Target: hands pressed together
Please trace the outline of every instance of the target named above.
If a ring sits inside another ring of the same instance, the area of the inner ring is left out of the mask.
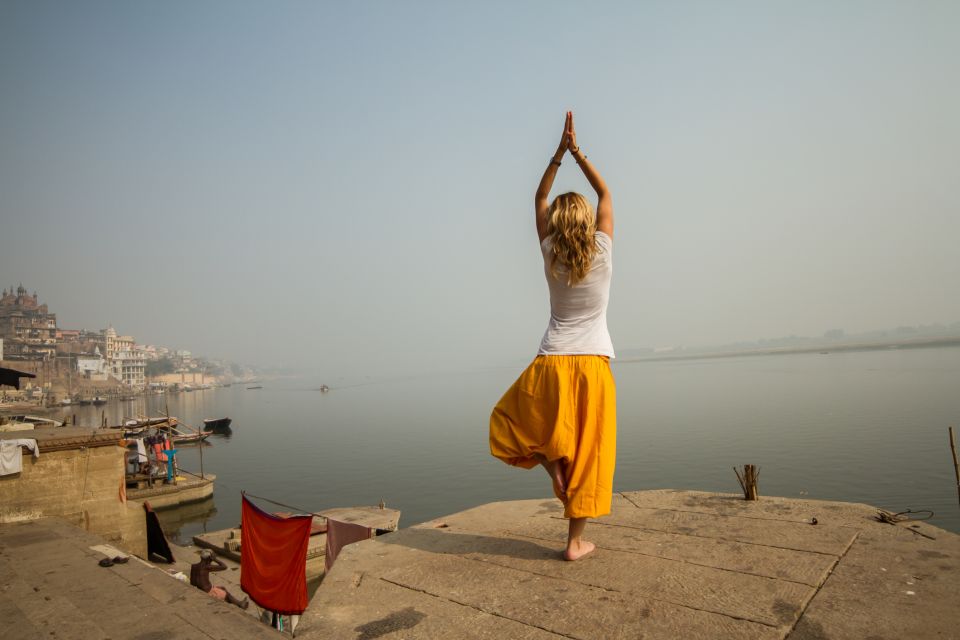
[[[561,141],[554,158],[558,163],[567,150],[574,154],[579,153],[579,147],[577,144],[573,115],[572,111],[567,111]]]

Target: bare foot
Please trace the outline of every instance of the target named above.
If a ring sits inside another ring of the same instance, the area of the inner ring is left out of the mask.
[[[589,554],[595,550],[595,545],[591,542],[581,540],[579,543],[571,543],[564,551],[563,556],[566,561],[575,561],[580,559]]]
[[[562,459],[550,461],[540,454],[535,454],[536,459],[544,467],[551,479],[553,491],[556,496],[565,506],[567,502],[565,478],[565,466]]]

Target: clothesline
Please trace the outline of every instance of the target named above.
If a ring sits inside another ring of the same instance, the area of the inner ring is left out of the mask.
[[[242,495],[244,495],[271,503],[283,507],[290,509],[305,515],[310,515],[323,518],[327,518],[324,515],[289,505],[263,497],[248,493],[241,490]]]

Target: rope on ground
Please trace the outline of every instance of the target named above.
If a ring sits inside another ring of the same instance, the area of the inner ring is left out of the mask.
[[[915,511],[908,509],[905,511],[894,513],[883,510],[878,510],[877,520],[894,526],[902,522],[908,522],[925,521],[931,519],[934,515],[933,510],[921,510]],[[937,538],[917,530],[918,525],[910,525],[907,530],[913,533],[932,540]],[[922,517],[918,517],[917,514],[928,514]]]

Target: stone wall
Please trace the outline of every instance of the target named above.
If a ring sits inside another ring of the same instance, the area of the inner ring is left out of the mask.
[[[168,385],[175,384],[187,384],[191,385],[216,383],[219,379],[215,376],[198,371],[188,371],[186,372],[181,372],[157,375],[148,377],[148,382],[159,383],[164,383]]]
[[[58,516],[86,530],[101,536],[110,543],[142,557],[146,557],[146,538],[145,515],[139,503],[121,501],[119,494],[124,472],[124,449],[113,442],[105,445],[76,447],[44,452],[42,442],[40,457],[36,459],[24,449],[22,473],[0,477],[0,524],[23,521],[49,516]],[[30,437],[25,431],[18,437]]]

